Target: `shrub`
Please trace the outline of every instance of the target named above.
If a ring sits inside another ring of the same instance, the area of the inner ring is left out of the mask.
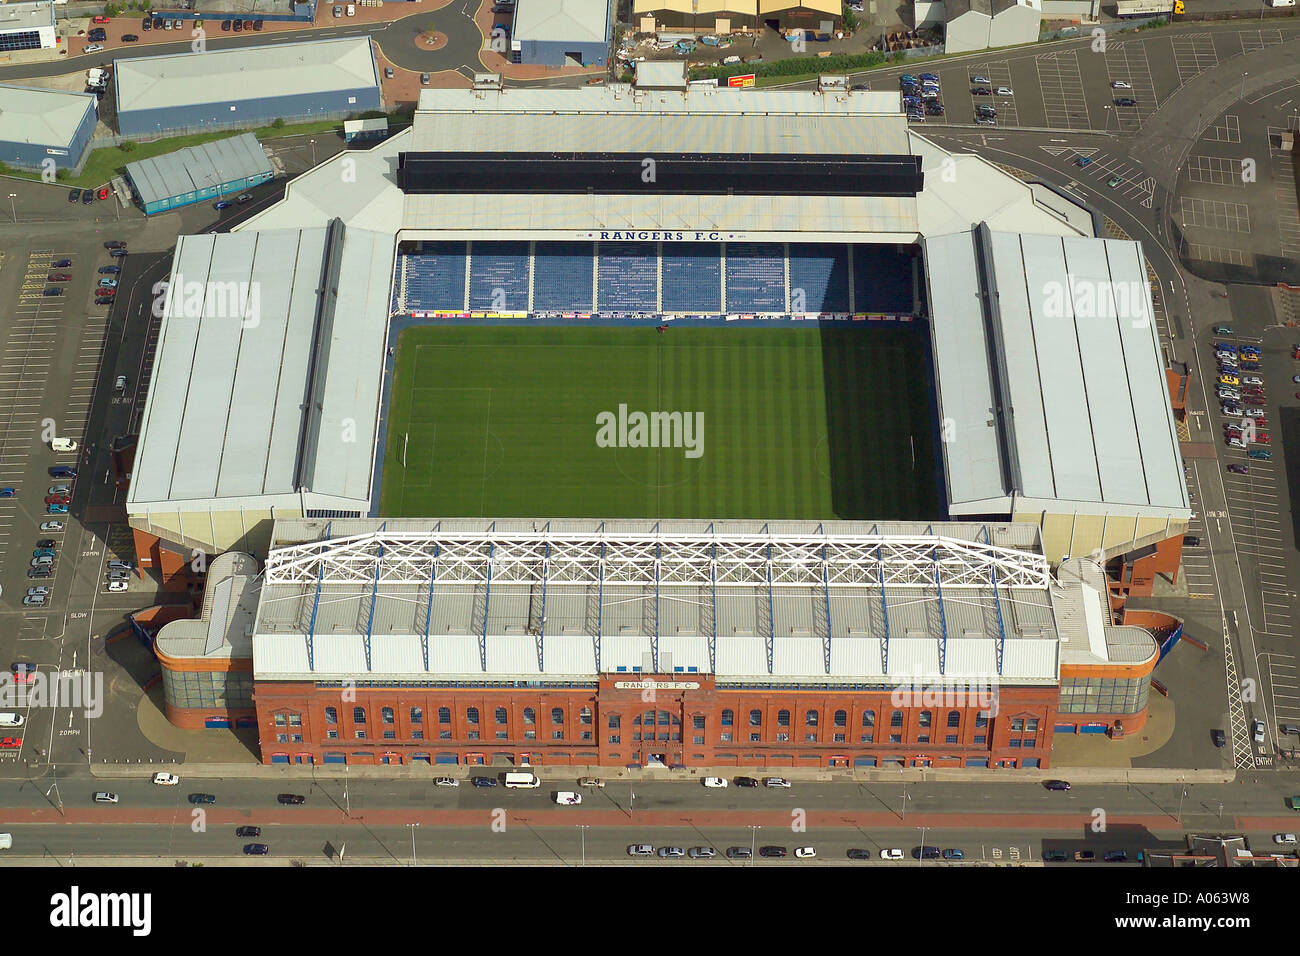
[[[135,151],[137,147],[137,142],[127,140],[122,142],[119,146],[119,148],[122,152],[129,153]]]
[[[271,124],[272,128],[279,129],[283,128],[286,124],[284,118],[276,118]]]

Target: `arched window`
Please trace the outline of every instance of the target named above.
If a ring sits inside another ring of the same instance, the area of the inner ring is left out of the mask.
[[[536,717],[534,708],[526,707],[523,711],[523,720],[526,725],[531,725],[535,724]]]
[[[752,709],[749,714],[749,725],[753,727],[761,726],[762,722],[762,711],[759,709]]]
[[[438,710],[438,719],[440,724],[450,724],[451,720],[451,713],[449,707],[440,707]]]
[[[873,727],[875,723],[875,718],[874,711],[867,710],[862,714],[862,727]]]
[[[657,712],[657,723],[663,725],[668,725],[670,722],[670,715],[668,711],[661,710]]]
[[[891,713],[891,719],[890,723],[891,727],[903,727],[903,715],[901,711],[896,710]]]
[[[422,708],[417,706],[410,708],[410,723],[417,725],[422,725]]]
[[[468,724],[475,725],[479,724],[479,710],[475,707],[468,707],[466,713],[466,719]]]
[[[391,707],[383,707],[381,710],[381,719],[384,724],[394,724],[394,709]]]
[[[790,711],[783,709],[778,712],[778,719],[777,717],[778,726],[785,727],[790,726]]]
[[[497,707],[495,710],[495,722],[502,725],[507,723],[507,709],[503,707]]]
[[[592,725],[592,710],[588,707],[584,707],[580,709],[579,720],[580,724],[585,725]]]
[[[732,726],[734,723],[734,711],[728,709],[724,709],[721,714],[721,724],[724,726]]]
[[[843,710],[837,710],[834,714],[834,727],[847,727],[847,712]]]
[[[806,724],[809,726],[817,726],[818,724],[819,716],[818,711],[814,709],[811,709],[806,712]]]
[[[328,724],[337,724],[338,717],[336,708],[332,706],[327,706],[324,711],[325,721]]]
[[[919,713],[919,727],[930,727],[932,724],[932,712],[928,710],[925,710]]]
[[[366,710],[362,707],[358,706],[353,709],[353,722],[356,724],[366,724]]]
[[[551,715],[552,723],[555,724],[562,724],[564,721],[564,713],[562,708],[557,707],[552,709]]]
[[[947,726],[950,728],[959,728],[961,716],[958,710],[953,710],[948,713],[947,720]]]

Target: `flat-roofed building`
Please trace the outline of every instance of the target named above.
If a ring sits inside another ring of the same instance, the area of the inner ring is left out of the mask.
[[[30,87],[0,85],[0,162],[28,169],[40,169],[52,163],[55,169],[76,168],[84,157],[98,119],[97,102],[94,94],[48,90]]]
[[[612,40],[613,20],[610,0],[519,0],[508,34],[513,62],[558,67],[578,67],[603,66],[607,64]]]
[[[126,164],[127,178],[135,198],[147,215],[242,191],[275,178],[270,158],[252,133],[241,135],[185,148],[175,152]]]
[[[56,29],[56,17],[52,0],[42,0],[42,2],[29,2],[7,3],[0,5],[0,53],[8,53],[16,51],[55,48],[59,42]]]

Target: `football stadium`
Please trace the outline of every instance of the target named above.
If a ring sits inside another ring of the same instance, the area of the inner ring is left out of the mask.
[[[169,287],[207,292],[167,299],[140,433],[123,466],[133,472],[126,506],[142,565],[188,588],[194,552],[242,552],[265,565],[262,574],[218,574],[222,598],[158,633],[169,719],[194,728],[257,720],[264,762],[1047,767],[1053,734],[1135,730],[1145,721],[1149,674],[1181,631],[1176,619],[1122,610],[1158,573],[1175,576],[1190,509],[1141,246],[1098,236],[1088,209],[968,154],[949,154],[908,128],[897,94],[854,91],[827,77],[817,90],[502,89],[496,79],[467,90],[423,90],[412,128],[368,149],[350,149],[290,183],[283,199],[226,234],[180,237]],[[995,688],[944,710],[947,734],[931,733],[932,706],[897,702],[900,687]],[[659,692],[651,715],[630,712],[648,684]],[[338,707],[339,686],[364,687],[355,706]]]

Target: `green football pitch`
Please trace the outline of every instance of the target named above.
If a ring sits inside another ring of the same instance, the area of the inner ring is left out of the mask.
[[[833,519],[928,519],[942,515],[926,353],[921,328],[871,325],[836,328],[673,328],[661,334],[652,328],[416,326],[399,337],[382,474],[381,516]],[[682,415],[650,419],[655,411]]]

